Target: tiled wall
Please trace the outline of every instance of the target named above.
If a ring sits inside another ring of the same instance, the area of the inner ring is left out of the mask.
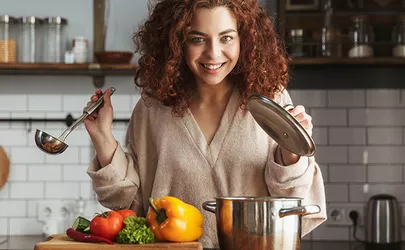
[[[388,193],[394,195],[401,202],[405,202],[404,166],[405,160],[404,134],[405,118],[405,91],[398,89],[360,89],[358,90],[292,90],[291,94],[295,104],[303,104],[312,116],[315,127],[313,136],[317,146],[316,158],[322,169],[325,181],[328,208],[344,204],[365,205],[370,196],[379,193]],[[346,226],[331,226],[331,218],[325,224],[315,230],[307,239],[317,239],[346,240],[351,239],[351,229]],[[360,229],[357,233],[358,237],[363,238],[364,231]]]
[[[370,195],[382,192],[394,194],[401,202],[405,202],[404,162],[405,91],[395,90],[292,90],[290,92],[295,104],[303,104],[312,116],[315,125],[314,138],[317,145],[316,158],[323,172],[329,206],[345,204],[364,205]],[[43,225],[36,219],[38,202],[45,200],[65,200],[73,202],[82,196],[90,205],[95,203],[90,181],[85,172],[92,155],[89,138],[82,126],[76,129],[68,138],[66,142],[70,145],[66,152],[58,156],[45,155],[36,148],[33,137],[36,128],[41,129],[58,136],[65,128],[65,124],[55,123],[35,123],[30,126],[19,123],[0,123],[0,144],[6,149],[12,162],[10,178],[5,187],[0,190],[0,235],[41,234]],[[67,113],[72,113],[76,118],[89,96],[87,89],[92,87],[85,87],[81,94],[35,95],[23,94],[0,94],[0,118],[31,117],[65,117]],[[129,118],[130,113],[139,96],[132,88],[131,78],[125,78],[117,86],[117,92],[113,97],[116,118]],[[348,240],[351,232],[349,226],[330,226],[327,222],[305,238],[313,239]],[[114,124],[114,134],[118,140],[123,141],[126,124]],[[90,216],[94,213],[94,206],[87,208],[86,214]],[[368,193],[363,192],[366,183],[368,188]],[[362,229],[358,234],[362,237]],[[120,92],[121,88],[128,89]]]

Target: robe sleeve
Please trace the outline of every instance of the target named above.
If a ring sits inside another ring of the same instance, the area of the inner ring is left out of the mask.
[[[99,202],[107,208],[114,209],[131,209],[141,216],[143,214],[141,189],[139,173],[136,159],[135,148],[133,141],[133,123],[134,115],[133,115],[129,124],[126,137],[126,146],[129,152],[125,152],[121,145],[119,143],[113,155],[111,163],[102,168],[96,156],[93,159],[87,171],[87,173],[93,181],[93,187]]]
[[[270,150],[266,168],[265,171],[265,180],[270,194],[274,197],[298,197],[302,198],[302,205],[318,205],[322,211],[318,214],[306,215],[302,217],[302,236],[306,235],[326,220],[327,216],[326,209],[326,204],[324,183],[321,171],[313,156],[309,157],[302,157],[294,164],[287,166],[283,166],[276,163],[275,159],[280,159],[280,155],[276,154],[278,145],[277,143],[273,143],[269,150]],[[288,103],[292,103],[288,94],[285,90],[282,95],[280,103],[282,106]]]

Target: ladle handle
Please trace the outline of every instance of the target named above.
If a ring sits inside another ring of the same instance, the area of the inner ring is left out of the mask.
[[[99,95],[99,99],[95,102],[88,106],[89,107],[84,108],[83,112],[87,114],[88,115],[89,115],[93,112],[103,103],[104,99],[103,96],[104,98],[105,91],[100,97]],[[111,95],[115,92],[115,88],[113,87],[111,87]]]
[[[59,140],[64,141],[69,134],[80,124],[93,112],[103,103],[105,91],[99,98],[98,100],[87,107],[83,109],[83,113],[71,126],[67,128],[64,132],[59,138]],[[115,92],[115,88],[113,87],[111,87],[111,95]]]

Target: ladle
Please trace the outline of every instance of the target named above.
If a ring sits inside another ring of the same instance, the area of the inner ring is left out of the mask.
[[[103,99],[104,93],[98,98],[98,100],[87,107],[83,109],[83,114],[70,126],[65,130],[59,138],[54,137],[43,131],[37,129],[35,135],[35,142],[39,149],[46,153],[55,155],[56,154],[61,154],[67,149],[68,145],[64,142],[68,135],[79,125],[93,112],[103,103]],[[111,94],[115,93],[115,88],[113,87],[110,89],[112,90]]]

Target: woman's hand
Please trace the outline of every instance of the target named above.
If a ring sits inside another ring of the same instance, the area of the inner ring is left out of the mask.
[[[298,105],[292,109],[291,108],[288,112],[297,120],[310,136],[312,136],[313,125],[312,122],[312,117],[305,112],[305,107],[301,105]],[[280,146],[279,146],[277,150],[280,150],[280,154],[282,158],[282,160],[281,164],[285,166],[287,166],[295,163],[299,160],[300,156],[290,152]]]
[[[117,143],[112,133],[113,109],[111,102],[112,89],[110,88],[105,91],[103,103],[92,113],[84,120],[84,124],[86,129],[89,134],[94,146],[97,153],[97,156],[102,167],[110,163],[113,155],[117,146]],[[92,103],[96,102],[102,94],[101,90],[97,88],[95,95],[91,96],[90,100],[87,104],[88,107]]]

